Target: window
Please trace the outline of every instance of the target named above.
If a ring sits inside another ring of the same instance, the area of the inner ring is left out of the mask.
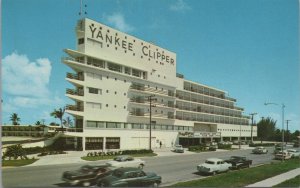
[[[89,89],[89,93],[95,94],[99,94],[99,89],[95,88],[90,88],[89,86],[88,91]]]
[[[106,149],[120,149],[120,138],[118,137],[106,137]]]
[[[107,122],[106,124],[106,128],[121,128],[121,123],[113,122]]]
[[[79,45],[84,43],[84,38],[80,38],[79,37],[78,42]]]

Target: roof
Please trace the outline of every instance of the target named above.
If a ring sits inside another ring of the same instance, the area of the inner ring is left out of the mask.
[[[215,158],[209,158],[205,160],[209,161],[223,161],[223,159]]]

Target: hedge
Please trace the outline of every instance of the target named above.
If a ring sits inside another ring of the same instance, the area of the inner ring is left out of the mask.
[[[249,144],[249,147],[253,147],[262,146],[273,146],[276,144],[272,143],[253,143]]]

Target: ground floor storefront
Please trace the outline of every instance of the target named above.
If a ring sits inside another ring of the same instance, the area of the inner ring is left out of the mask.
[[[150,149],[150,134],[149,130],[124,130],[120,131],[112,130],[91,130],[79,133],[71,133],[65,132],[63,136],[60,138],[64,143],[68,149],[79,150],[95,150],[108,151],[121,150],[144,149]],[[169,147],[170,148],[174,146],[179,144],[185,147],[198,145],[202,143],[239,140],[239,137],[222,137],[220,132],[194,132],[162,131],[152,130],[151,135],[151,148]],[[250,140],[250,137],[241,137],[241,140]]]

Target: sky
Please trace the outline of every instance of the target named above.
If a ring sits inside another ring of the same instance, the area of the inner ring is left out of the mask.
[[[226,91],[229,96],[237,99],[236,105],[245,109],[244,114],[257,113],[254,117],[256,123],[263,117],[270,117],[277,121],[277,127],[282,128],[282,104],[285,104],[284,113],[285,120],[290,120],[289,129],[293,131],[299,130],[300,122],[299,25],[299,0],[162,0],[83,0],[83,10],[87,12],[86,17],[94,20],[139,38],[153,43],[177,54],[177,72],[184,75],[186,79]],[[2,124],[11,124],[9,118],[12,113],[17,113],[21,120],[20,124],[33,124],[37,121],[44,120],[46,124],[59,121],[50,116],[50,112],[73,102],[65,96],[65,89],[73,87],[65,80],[66,72],[73,72],[61,62],[61,58],[67,56],[62,50],[67,48],[75,49],[76,45],[75,32],[75,25],[79,17],[80,0],[2,0],[1,5],[2,43],[1,64],[2,110],[1,108]],[[265,101],[279,105],[264,105]]]

